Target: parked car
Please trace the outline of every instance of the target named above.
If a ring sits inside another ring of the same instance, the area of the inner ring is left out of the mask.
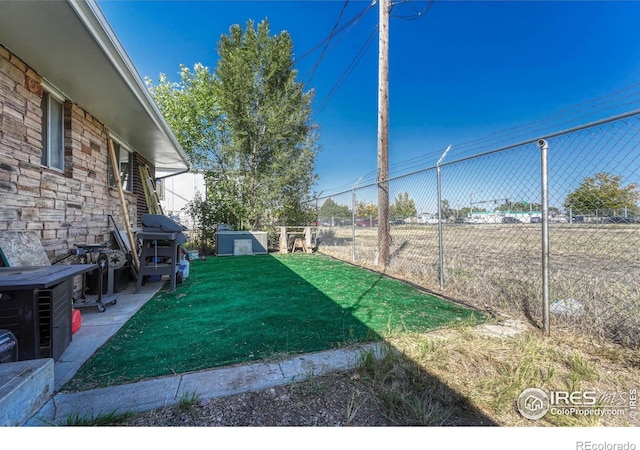
[[[542,223],[542,218],[540,217],[531,217],[530,222],[531,223]]]
[[[401,225],[405,223],[406,222],[402,219],[394,219],[390,221],[391,226],[392,225]]]
[[[377,227],[378,223],[378,219],[376,218],[374,219],[361,219],[356,221],[356,226],[359,227]]]
[[[517,218],[513,217],[503,217],[502,219],[502,223],[507,224],[521,223]]]

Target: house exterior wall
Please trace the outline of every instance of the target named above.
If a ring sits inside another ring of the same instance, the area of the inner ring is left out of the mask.
[[[186,208],[190,202],[197,198],[204,198],[206,193],[206,188],[204,174],[190,172],[172,176],[162,179],[163,184],[160,201],[164,213],[188,228],[193,229],[195,225],[190,215],[186,212]],[[164,173],[157,171],[156,175],[162,177]]]
[[[77,244],[93,244],[111,241],[111,228],[107,216],[112,215],[121,231],[126,228],[117,188],[109,188],[108,173],[109,159],[107,130],[103,124],[80,106],[67,100],[64,104],[64,172],[41,166],[42,142],[42,118],[41,101],[43,93],[42,77],[28,66],[24,61],[0,44],[0,231],[33,231],[39,234],[44,248],[50,260],[65,255]],[[125,199],[133,228],[139,225],[139,216],[147,211],[137,164],[146,163],[153,176],[154,168],[138,154],[134,154],[133,192],[125,192]]]

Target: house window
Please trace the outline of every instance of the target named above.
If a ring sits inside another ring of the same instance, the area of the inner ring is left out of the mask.
[[[42,143],[43,149],[41,159],[41,164],[48,167],[63,170],[64,168],[64,136],[63,103],[49,94],[51,93],[44,91],[41,103],[42,113]]]
[[[132,192],[133,188],[132,177],[133,179],[133,154],[125,149],[119,143],[114,142],[114,149],[119,169],[120,180],[122,185],[123,190]],[[115,178],[112,171],[112,164],[109,160],[108,170],[109,176],[109,183],[110,187],[115,188],[116,184]]]

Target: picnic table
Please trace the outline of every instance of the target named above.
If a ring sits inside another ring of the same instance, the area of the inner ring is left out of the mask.
[[[280,226],[280,232],[279,247],[280,253],[293,253],[297,250],[301,250],[305,253],[309,253],[313,252],[313,227],[309,226]]]

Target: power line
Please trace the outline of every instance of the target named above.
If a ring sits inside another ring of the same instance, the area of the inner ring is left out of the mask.
[[[296,59],[297,63],[315,51],[322,46],[322,52],[313,67],[310,75],[305,84],[305,90],[315,74],[320,63],[323,59],[326,53],[331,40],[336,36],[344,31],[347,27],[352,26],[342,37],[346,35],[365,14],[377,4],[378,0],[373,0],[357,15],[340,27],[337,27],[344,13],[349,0],[346,0],[341,10],[338,18],[329,35],[319,43],[300,57]],[[362,58],[373,41],[374,36],[378,29],[377,25],[372,31],[349,64],[320,103],[315,113],[321,112],[331,100],[353,71]],[[416,14],[410,15],[394,15],[391,17],[407,20],[413,20],[424,16],[433,5],[434,0],[428,0],[426,6],[421,10],[417,10],[409,0],[405,0],[391,5],[393,6],[409,4]]]
[[[361,47],[356,55],[352,60],[349,65],[334,84],[320,104],[318,108],[317,113],[321,112],[353,71],[362,58],[373,41],[377,31],[378,27],[376,26],[369,35],[367,39]]]
[[[296,58],[296,63],[299,62],[321,47],[322,47],[322,52],[313,67],[309,77],[305,83],[305,90],[315,74],[318,67],[326,55],[331,40],[342,34],[340,39],[345,37],[368,11],[374,7],[378,0],[372,1],[359,13],[340,27],[337,27],[344,13],[349,0],[346,0],[341,10],[338,18],[329,35],[310,50],[303,54],[300,58]],[[371,43],[372,36],[370,35],[365,42],[349,65],[334,84],[321,103],[320,109],[324,108],[331,98],[342,84],[355,67],[364,54],[366,49]]]
[[[404,5],[406,4],[411,5],[411,9],[413,9],[414,13],[413,15],[401,16],[403,15],[392,15],[391,18],[399,18],[405,20],[414,20],[420,18],[426,14],[430,9],[433,6],[434,0],[428,0],[426,6],[421,10],[417,10],[413,5],[411,0],[403,0],[401,1],[392,3],[392,8],[397,5]]]
[[[310,49],[301,56],[295,59],[297,63],[305,59],[313,53],[327,42],[333,38],[333,36],[344,31],[347,27],[356,23],[361,19],[368,10],[372,8],[376,1],[374,0],[368,6],[357,15],[349,20],[344,25],[337,29],[336,30],[334,26],[334,31],[328,36],[316,44]]]
[[[334,26],[331,33],[298,58],[295,58],[295,62],[297,63],[305,59],[319,49],[324,46],[326,47],[331,40],[336,36],[342,33],[349,27],[352,27],[343,34],[344,35],[348,34],[353,27],[375,4],[376,0],[374,0],[355,16],[347,21],[345,24],[338,28],[336,28],[344,12],[346,4],[350,0],[346,0],[340,13],[340,17]],[[319,64],[320,60],[316,63],[316,67]]]
[[[568,123],[574,123],[578,120],[583,121],[587,117],[615,108],[634,105],[638,108],[640,101],[640,83],[636,83],[603,96],[588,100],[563,109],[555,113],[522,125],[508,128],[486,136],[454,145],[457,159],[481,153],[490,147],[497,148],[501,143],[522,140],[522,136],[528,137],[533,134],[539,135],[544,132],[548,132],[551,125],[557,129]],[[391,165],[394,170],[394,177],[401,176],[414,170],[424,169],[426,161],[435,161],[442,151],[438,150],[411,158]],[[325,192],[331,192],[335,195],[347,192],[353,183],[349,182],[334,188],[325,190]],[[376,172],[372,171],[362,177],[362,185],[376,181],[373,177]]]
[[[585,121],[596,114],[609,110],[637,104],[640,100],[639,83],[621,89],[609,94],[574,105],[523,125],[514,126],[493,134],[469,141],[457,146],[456,154],[463,150],[470,150],[477,152],[490,146],[495,146],[497,142],[503,142],[508,139],[515,140],[535,134],[537,135],[549,130],[552,125],[558,128]]]
[[[340,21],[349,2],[349,0],[345,0],[345,1],[339,15],[337,20],[329,36],[325,41],[326,41],[321,53],[318,58],[312,69],[311,74],[306,82],[304,90],[306,90],[308,85],[312,80],[316,70],[323,57],[328,46],[333,36],[335,35],[336,29]]]

